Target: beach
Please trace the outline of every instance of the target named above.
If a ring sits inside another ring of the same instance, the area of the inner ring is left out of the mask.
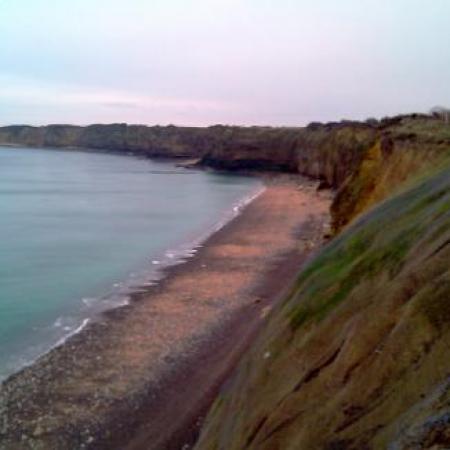
[[[207,239],[192,258],[181,264],[167,268],[161,281],[134,294],[129,305],[106,312],[66,342],[42,357],[34,364],[9,378],[2,386],[0,392],[0,449],[77,449],[81,448],[160,449],[190,448],[198,433],[203,417],[226,379],[270,313],[271,308],[286,292],[304,262],[320,245],[328,229],[329,191],[317,191],[317,184],[298,177],[280,176],[266,180],[266,189],[235,218]]]

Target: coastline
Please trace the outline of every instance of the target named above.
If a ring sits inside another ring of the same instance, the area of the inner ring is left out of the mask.
[[[266,186],[262,182],[261,185],[252,189],[249,193],[224,210],[214,223],[197,233],[193,233],[190,237],[177,242],[159,254],[154,254],[149,265],[140,271],[138,276],[134,271],[133,276],[114,284],[114,289],[98,298],[109,305],[99,309],[97,304],[87,316],[80,317],[80,321],[72,329],[62,336],[53,344],[36,356],[17,367],[15,371],[4,377],[0,378],[0,385],[23,370],[32,366],[47,354],[57,348],[65,344],[69,339],[82,332],[89,324],[94,322],[100,317],[110,311],[128,306],[135,296],[147,292],[149,288],[162,281],[172,267],[185,263],[196,254],[196,253],[210,237],[240,215],[244,208],[264,192]],[[87,306],[86,297],[80,300]],[[58,317],[57,322],[65,317]]]
[[[7,379],[0,391],[0,448],[12,449],[31,444],[36,448],[111,448],[111,443],[122,448],[177,448],[194,440],[199,426],[198,419],[207,409],[222,383],[263,322],[271,306],[280,297],[280,290],[295,276],[302,262],[320,241],[328,218],[329,197],[315,192],[315,184],[304,180],[300,189],[298,177],[276,177],[258,197],[244,207],[242,212],[209,236],[193,257],[182,263],[163,269],[165,277],[156,284],[134,294],[129,305],[104,312],[100,318],[28,367]]]

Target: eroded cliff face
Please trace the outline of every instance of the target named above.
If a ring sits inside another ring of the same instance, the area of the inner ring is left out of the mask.
[[[287,298],[270,316],[266,326],[211,409],[196,449],[200,450],[397,449],[450,449],[450,169],[449,165],[362,216],[331,242],[301,273]],[[378,169],[378,158],[383,146],[379,142],[369,151],[371,159],[364,164]]]
[[[363,151],[359,162],[340,186],[331,209],[332,214],[334,231],[338,232],[356,217],[375,204],[387,198],[413,181],[445,163],[450,156],[450,126],[441,121],[422,117],[406,117],[387,126],[380,126],[374,143]]]
[[[323,181],[330,187],[338,188],[360,162],[365,150],[373,144],[377,133],[375,128],[365,124],[351,122],[345,123],[319,125],[312,125],[305,128],[237,128],[229,132],[224,146],[215,147],[203,157],[202,164],[222,170],[263,169],[279,170],[297,173]]]

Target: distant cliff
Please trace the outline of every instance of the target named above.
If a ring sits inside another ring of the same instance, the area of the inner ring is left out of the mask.
[[[408,179],[416,176],[444,160],[450,152],[450,126],[437,117],[421,115],[407,115],[376,121],[360,122],[346,121],[324,124],[314,123],[302,128],[236,127],[219,125],[205,128],[116,124],[81,127],[69,125],[51,125],[43,127],[13,126],[0,128],[0,143],[42,147],[76,147],[137,154],[149,157],[198,158],[201,165],[223,170],[257,170],[299,173],[322,181],[323,185],[339,190],[332,208],[334,230],[339,231],[352,219],[368,207],[381,200]]]
[[[167,127],[119,124],[93,125],[83,127],[68,125],[52,125],[40,127],[20,126],[0,127],[0,144],[18,144],[34,147],[81,148],[133,153],[150,157],[191,158],[202,158],[202,164],[219,169],[228,170],[268,170],[292,172],[299,172],[322,179],[335,187],[344,180],[353,166],[359,162],[363,150],[373,144],[376,134],[376,129],[370,125],[354,122],[322,125],[318,124],[303,128],[241,127],[224,126],[220,125],[204,128],[165,126]]]
[[[0,128],[0,143],[7,144],[20,144],[33,147],[55,147],[60,148],[73,147],[122,152],[130,152],[145,155],[151,157],[199,157],[215,145],[215,140],[220,138],[220,133],[211,128],[188,128],[169,126],[167,127],[119,124],[102,125],[98,124],[84,127],[69,125],[51,125],[40,127],[23,126],[21,125],[4,127]]]

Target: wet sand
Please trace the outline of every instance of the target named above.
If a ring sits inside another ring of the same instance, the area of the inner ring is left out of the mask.
[[[184,263],[167,269],[165,278],[156,285],[134,295],[130,305],[106,313],[75,336],[5,382],[0,389],[0,449],[171,449],[189,448],[195,440],[203,417],[221,386],[265,320],[271,309],[286,291],[305,260],[321,242],[328,223],[329,193],[315,191],[316,184],[293,177],[279,177],[267,182],[267,189],[237,217],[208,239],[194,257]]]

